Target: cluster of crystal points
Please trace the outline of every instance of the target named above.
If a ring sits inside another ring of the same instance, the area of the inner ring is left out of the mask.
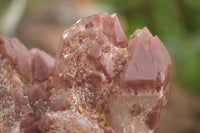
[[[106,12],[84,18],[79,21],[63,33],[61,45],[55,59],[50,56],[46,53],[38,49],[27,50],[17,39],[13,39],[0,36],[0,133],[65,133],[145,133],[152,132],[157,126],[160,115],[163,107],[167,102],[171,69],[171,61],[167,50],[157,36],[154,37],[146,27],[135,31],[128,41],[121,26],[116,14],[110,15]]]

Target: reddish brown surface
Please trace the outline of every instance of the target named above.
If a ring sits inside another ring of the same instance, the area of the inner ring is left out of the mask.
[[[71,106],[76,108],[82,113],[86,112],[90,114],[90,119],[97,119],[102,128],[107,125],[111,126],[117,133],[124,132],[148,132],[156,128],[160,115],[163,103],[163,97],[165,94],[166,87],[164,84],[168,85],[169,81],[167,75],[170,75],[171,71],[171,61],[168,54],[163,44],[159,42],[157,37],[153,37],[150,32],[146,27],[141,30],[137,30],[132,36],[128,43],[115,14],[110,16],[106,13],[100,13],[102,14],[95,15],[81,19],[75,24],[64,32],[62,36],[62,42],[59,53],[56,58],[54,81],[56,90],[52,97],[53,102],[57,100],[56,96],[61,94],[65,90],[71,90],[72,100]],[[133,105],[139,105],[142,109],[138,108]],[[162,106],[157,107],[157,103]],[[126,110],[131,110],[128,114]],[[118,25],[118,29],[116,29],[116,25]],[[131,126],[130,125],[134,126],[134,130]],[[150,41],[151,39],[157,41]],[[158,55],[161,58],[157,58]]]
[[[9,114],[3,115],[3,118],[19,112],[20,116],[13,117],[11,121],[7,118],[1,122],[6,129],[7,132],[18,129],[27,132],[74,132],[101,133],[142,132],[148,132],[156,128],[160,115],[163,103],[163,99],[167,99],[168,88],[171,70],[171,61],[167,51],[162,43],[157,37],[153,37],[147,28],[137,30],[128,42],[116,15],[117,14],[110,15],[107,13],[101,13],[83,19],[79,21],[63,33],[60,49],[56,56],[55,69],[54,68],[54,59],[44,52],[37,49],[33,49],[29,52],[18,40],[1,37],[0,43],[2,57],[5,61],[2,64],[1,69],[12,72],[8,72],[17,78],[6,84],[11,86],[11,92],[4,92],[9,94],[11,98],[3,97],[1,101],[10,101],[11,105],[6,104],[7,108],[15,105]],[[0,88],[3,92],[6,87]],[[12,76],[8,74],[8,80]],[[17,123],[21,123],[17,128]],[[5,106],[2,102],[1,106]],[[23,110],[28,108],[28,111]],[[0,126],[0,130],[3,130]]]
[[[159,122],[158,127],[155,131],[157,133],[199,133],[200,129],[200,101],[199,97],[185,91],[186,90],[191,88],[182,89],[186,87],[183,86],[177,86],[176,78],[172,80],[176,82],[171,84],[169,96],[169,100],[167,106],[165,106],[162,112],[161,118]],[[46,51],[51,54],[55,55],[60,37],[62,35],[63,29],[72,25],[72,21],[68,21],[64,20],[64,25],[54,22],[57,21],[57,17],[53,17],[51,12],[58,11],[53,9],[50,7],[55,7],[55,4],[52,4],[52,2],[48,2],[48,6],[38,9],[34,12],[29,15],[25,16],[25,18],[21,21],[20,25],[16,34],[21,37],[22,41],[29,47],[37,47]],[[124,18],[120,17],[120,19],[122,23]],[[174,70],[176,66],[173,64],[173,72]]]
[[[1,64],[0,68],[1,74],[0,81],[1,85],[0,89],[1,99],[0,109],[1,117],[1,122],[0,122],[3,126],[5,132],[13,132],[18,130],[31,133],[38,131],[37,124],[39,120],[46,110],[47,103],[46,103],[51,93],[46,90],[47,86],[51,84],[52,80],[48,79],[53,73],[53,69],[48,69],[42,73],[41,72],[42,69],[31,69],[39,65],[43,68],[48,67],[46,68],[52,67],[51,60],[55,60],[44,52],[42,53],[46,55],[41,58],[44,60],[38,60],[36,57],[37,52],[31,54],[17,39],[12,39],[1,36],[0,38],[1,42],[0,45],[1,49],[0,54],[1,58],[0,60]],[[40,76],[50,74],[41,82],[38,81],[37,77],[33,76],[32,73],[39,73],[42,75]],[[41,52],[43,51],[35,50]]]

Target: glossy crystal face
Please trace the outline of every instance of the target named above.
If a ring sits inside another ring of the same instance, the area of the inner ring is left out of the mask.
[[[52,133],[56,132],[99,133],[130,133],[139,132],[143,133],[152,132],[157,126],[163,106],[166,104],[168,95],[171,70],[171,60],[166,49],[157,36],[154,37],[146,27],[135,31],[128,41],[116,14],[110,15],[107,13],[100,13],[82,19],[63,32],[60,48],[55,59],[50,56],[46,53],[37,49],[28,50],[17,40],[11,39],[4,37],[0,37],[0,44],[1,62],[0,69],[1,73],[0,84],[0,94],[4,96],[1,99],[0,107],[6,106],[7,110],[14,114],[11,123],[9,119],[0,120],[0,131],[6,128],[6,132],[10,132],[16,130],[20,132],[47,132]],[[1,111],[1,118],[5,118],[7,115]],[[8,101],[3,93],[5,93],[11,97]],[[9,79],[9,81],[3,81],[3,79]],[[9,73],[6,77],[5,71]]]

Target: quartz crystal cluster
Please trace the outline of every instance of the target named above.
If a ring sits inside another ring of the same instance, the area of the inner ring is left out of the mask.
[[[100,13],[79,20],[63,33],[60,47],[55,59],[43,51],[36,49],[27,50],[17,39],[0,36],[0,133],[98,133],[152,133],[157,126],[163,106],[167,103],[171,70],[171,60],[167,50],[157,36],[153,36],[147,28],[138,29],[131,35],[128,41],[116,14]]]

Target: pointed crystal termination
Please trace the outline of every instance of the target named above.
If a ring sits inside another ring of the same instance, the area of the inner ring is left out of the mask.
[[[68,132],[81,133],[152,133],[157,126],[161,113],[163,107],[167,102],[169,90],[171,70],[171,60],[167,50],[157,36],[154,37],[146,27],[142,29],[138,29],[134,32],[129,41],[127,39],[116,14],[110,15],[106,12],[87,17],[80,20],[71,27],[64,31],[62,38],[60,49],[56,56],[56,60],[41,50],[37,49],[27,50],[18,40],[0,36],[0,119],[0,132],[14,132],[37,133],[47,132],[52,133]]]
[[[49,97],[49,93],[46,88],[53,82],[48,79],[53,73],[54,59],[44,52],[39,50],[35,50],[35,52],[31,54],[28,49],[23,46],[19,40],[0,36],[0,115],[0,130],[3,133],[18,133],[22,132],[29,133],[40,132],[38,128],[37,129],[38,122],[44,113],[46,109],[46,103]],[[37,76],[34,76],[36,72]],[[41,81],[42,76],[42,83]],[[37,78],[40,77],[40,79]]]
[[[146,27],[141,30],[136,30],[136,32],[132,35],[128,45],[129,51],[129,58],[125,64],[121,73],[119,81],[120,82],[120,86],[117,91],[109,95],[108,102],[108,108],[109,112],[107,116],[108,123],[117,133],[128,132],[139,132],[143,133],[152,132],[157,126],[163,106],[165,105],[168,97],[168,91],[171,69],[171,60],[168,53],[166,49],[162,43],[157,36],[153,37],[149,30]],[[120,93],[118,93],[120,89]]]
[[[63,33],[63,39],[61,44],[60,51],[57,55],[55,67],[54,79],[55,89],[55,93],[51,97],[52,106],[52,110],[61,111],[68,109],[74,109],[78,111],[81,115],[90,114],[86,115],[88,119],[97,121],[97,127],[100,126],[105,132],[112,133],[115,131],[107,125],[106,114],[106,102],[108,94],[112,91],[113,82],[122,69],[123,64],[126,58],[123,54],[122,50],[126,50],[126,48],[123,48],[128,46],[127,39],[123,30],[115,13],[111,16],[107,13],[101,13],[96,15],[95,15],[84,18],[79,21]],[[59,97],[62,95],[66,96],[65,98]],[[93,132],[98,133],[98,131]]]
[[[63,33],[63,39],[61,44],[60,51],[57,55],[54,76],[55,92],[51,98],[53,110],[63,110],[71,108],[75,109],[82,114],[89,113],[89,119],[96,119],[101,128],[106,129],[108,128],[117,133],[127,133],[142,132],[140,133],[152,132],[156,127],[163,107],[166,103],[168,95],[171,69],[171,60],[166,49],[157,36],[153,37],[149,30],[146,28],[136,30],[128,42],[116,14],[110,15],[107,13],[101,13],[99,14],[83,18]],[[69,98],[64,98],[62,103],[60,100],[60,95],[65,95]]]

